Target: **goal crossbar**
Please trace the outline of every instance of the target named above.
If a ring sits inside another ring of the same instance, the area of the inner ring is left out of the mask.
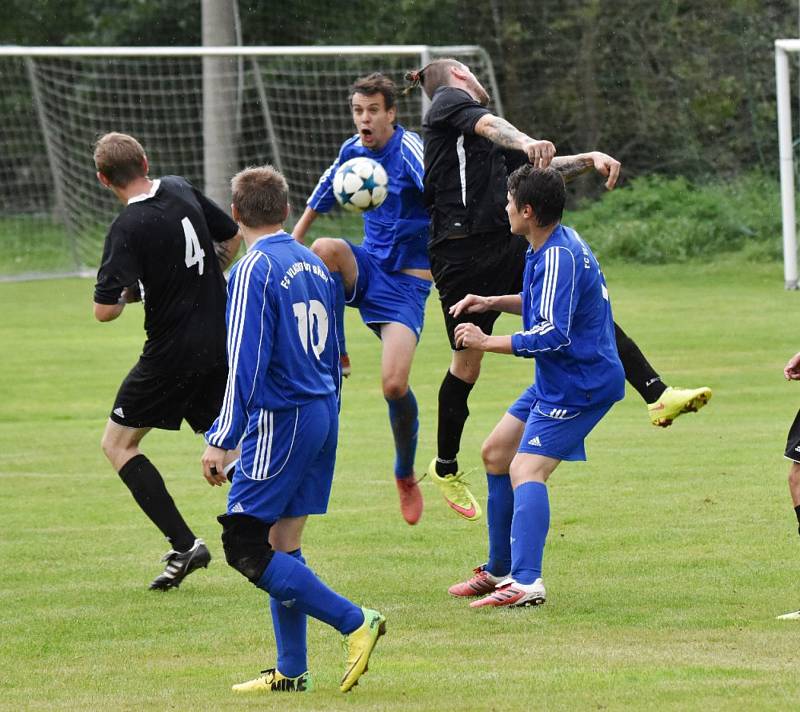
[[[480,45],[389,45],[154,47],[44,47],[0,46],[4,90],[0,95],[0,279],[81,271],[98,263],[105,231],[119,206],[95,181],[90,149],[97,137],[109,131],[124,131],[142,140],[156,172],[184,176],[222,206],[230,203],[230,176],[245,165],[273,164],[287,176],[293,206],[302,206],[354,127],[347,98],[351,80],[377,70],[398,79],[409,67],[420,67],[439,57],[454,57],[467,63],[492,94],[492,111],[504,115],[491,57]],[[401,118],[405,129],[420,131],[429,102],[423,92],[413,92],[402,101]]]

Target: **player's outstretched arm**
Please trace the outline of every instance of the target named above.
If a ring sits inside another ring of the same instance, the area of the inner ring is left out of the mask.
[[[454,338],[457,347],[466,348],[471,348],[479,351],[506,354],[512,354],[512,336],[494,336],[486,335],[477,325],[470,323],[463,323],[457,325],[454,332]]]
[[[618,179],[621,167],[620,162],[608,155],[598,151],[579,154],[569,156],[560,156],[553,159],[551,165],[562,174],[565,182],[569,182],[575,178],[588,172],[593,169],[608,179],[604,185],[610,190],[614,188]]]
[[[787,380],[800,380],[800,352],[797,352],[787,363],[784,368],[784,375]]]
[[[487,311],[497,311],[520,315],[522,312],[522,303],[520,294],[515,294],[496,296],[482,296],[469,294],[449,308],[449,312],[453,317],[457,317],[465,313],[470,314],[483,313]]]
[[[317,211],[310,207],[306,207],[303,214],[293,228],[292,235],[295,240],[302,244],[305,242],[305,235],[312,224],[319,214]]]
[[[538,168],[546,168],[552,161],[556,153],[555,146],[549,141],[532,138],[520,131],[506,120],[491,114],[485,114],[475,123],[474,132],[505,148],[523,151],[527,156],[529,162]]]

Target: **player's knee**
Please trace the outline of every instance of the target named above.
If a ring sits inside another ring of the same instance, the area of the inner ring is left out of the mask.
[[[260,580],[274,553],[269,543],[269,532],[270,526],[252,516],[243,514],[225,514],[217,518],[223,528],[222,537],[223,547],[227,563],[254,584]]]
[[[382,384],[384,398],[388,400],[397,400],[404,397],[408,391],[408,383],[404,378],[396,376],[390,376],[383,379]]]
[[[481,449],[481,455],[486,472],[500,474],[508,472],[511,460],[512,460],[515,452],[508,454],[499,442],[490,437],[483,442]]]
[[[311,250],[315,254],[330,268],[338,265],[339,240],[331,238],[319,238],[312,243]]]
[[[122,459],[124,453],[124,449],[116,439],[112,437],[107,433],[104,434],[101,440],[101,449],[108,460],[115,465]]]
[[[481,367],[481,362],[480,358],[461,357],[453,360],[450,367],[450,372],[457,378],[467,383],[474,384],[479,378]],[[455,352],[460,355],[465,352]]]

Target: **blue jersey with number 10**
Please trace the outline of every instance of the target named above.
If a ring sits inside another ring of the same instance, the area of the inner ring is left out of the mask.
[[[424,170],[422,141],[418,135],[397,125],[391,138],[384,147],[377,151],[365,147],[357,134],[342,144],[338,157],[322,176],[307,202],[307,206],[320,213],[328,212],[334,205],[333,177],[340,165],[353,158],[363,156],[373,159],[382,165],[388,176],[388,195],[380,206],[363,214],[365,232],[362,247],[375,257],[387,273],[404,269],[429,269],[427,250],[429,216],[423,204],[423,178]]]
[[[277,411],[300,406],[318,397],[339,392],[339,359],[333,303],[333,282],[327,269],[319,258],[283,231],[260,239],[249,248],[247,254],[232,267],[228,287],[227,322],[228,381],[220,415],[205,436],[208,444],[228,450],[236,448],[250,421],[260,416],[261,411]]]

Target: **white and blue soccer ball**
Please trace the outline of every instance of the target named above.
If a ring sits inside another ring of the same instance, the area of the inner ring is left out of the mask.
[[[363,156],[351,159],[342,164],[337,170],[333,180],[333,188],[336,199],[344,209],[354,212],[364,212],[380,206],[385,200],[388,190],[388,177],[384,168],[376,161],[368,157]]]

